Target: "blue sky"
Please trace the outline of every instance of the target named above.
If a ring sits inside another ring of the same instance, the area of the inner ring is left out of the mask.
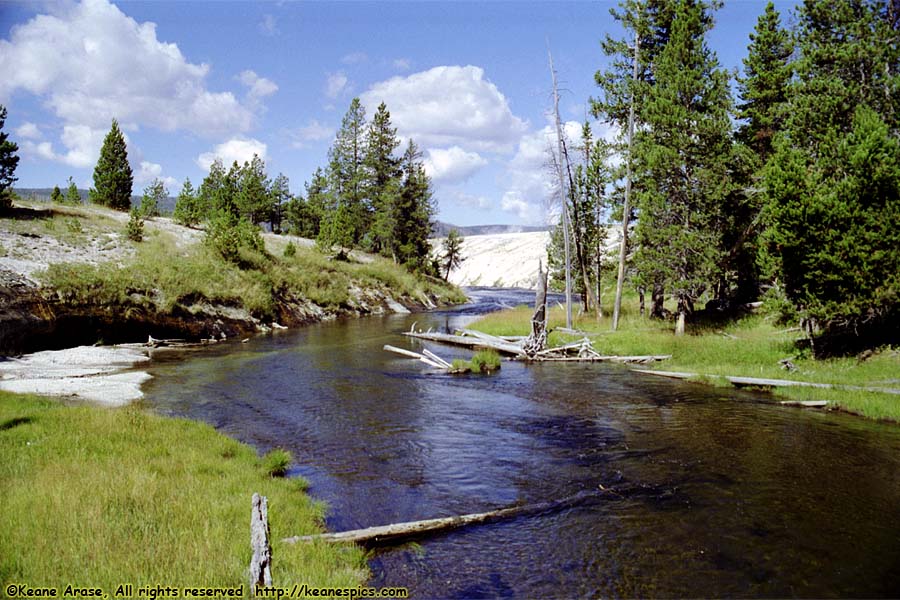
[[[6,129],[20,146],[19,187],[64,186],[69,175],[83,188],[90,187],[93,167],[112,118],[118,119],[127,137],[137,194],[155,177],[163,179],[174,196],[187,176],[198,186],[213,158],[248,160],[255,151],[265,158],[270,176],[282,172],[290,178],[292,192],[299,193],[317,166],[324,166],[331,141],[353,96],[361,97],[370,117],[381,100],[385,101],[402,138],[412,137],[423,150],[442,220],[461,225],[493,223],[532,224],[545,221],[549,182],[543,164],[550,131],[547,113],[552,98],[546,51],[549,41],[562,90],[560,115],[572,132],[585,119],[589,96],[597,94],[592,75],[606,63],[598,44],[606,32],[619,33],[609,13],[615,2],[270,2],[144,1],[14,2],[0,0],[0,100],[8,109]],[[709,39],[724,68],[739,68],[752,30],[766,3],[762,0],[726,0]],[[775,2],[787,23],[793,0]],[[612,135],[603,124],[596,123],[596,135]]]

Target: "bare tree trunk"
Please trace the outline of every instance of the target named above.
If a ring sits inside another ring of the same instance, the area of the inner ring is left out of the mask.
[[[523,349],[527,357],[532,357],[546,348],[547,344],[546,317],[546,302],[547,280],[548,272],[543,270],[541,262],[539,264],[538,277],[535,304],[535,309],[531,323],[531,332],[523,345]]]
[[[572,305],[571,296],[572,292],[571,279],[570,226],[566,200],[567,196],[565,183],[562,170],[563,150],[562,134],[558,108],[559,98],[555,71],[553,67],[552,56],[548,45],[548,56],[553,86],[554,108],[555,122],[557,134],[557,142],[559,157],[557,164],[557,169],[559,180],[562,209],[565,259],[565,285],[566,307],[566,328],[572,328]]]
[[[254,594],[257,586],[272,587],[271,564],[272,559],[269,541],[269,531],[267,515],[267,497],[254,493],[252,497],[251,522],[251,544],[252,554],[249,572],[250,587]]]
[[[612,331],[616,330],[618,326],[625,272],[625,263],[627,251],[627,241],[630,212],[630,199],[632,183],[632,158],[635,112],[635,98],[632,90],[631,103],[629,111],[629,117],[627,138],[628,150],[626,173],[626,182],[622,226],[622,237],[620,247],[616,292],[612,323]],[[637,82],[639,63],[640,35],[636,30],[635,35],[635,44],[633,62],[633,83]]]
[[[645,289],[642,285],[638,290],[639,292],[640,316],[643,318],[645,315]]]

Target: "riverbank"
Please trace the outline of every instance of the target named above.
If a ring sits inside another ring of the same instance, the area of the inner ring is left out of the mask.
[[[736,320],[688,328],[688,335],[680,337],[673,336],[673,324],[639,317],[636,302],[630,302],[624,309],[618,332],[610,332],[610,316],[597,321],[593,315],[575,318],[575,328],[590,334],[595,350],[606,355],[631,355],[670,354],[672,358],[652,368],[667,371],[684,371],[701,374],[696,380],[715,385],[731,386],[723,377],[730,376],[782,379],[847,386],[890,389],[900,388],[900,350],[887,348],[864,356],[815,361],[794,345],[800,333],[792,328],[775,325],[773,319],[763,315],[748,315]],[[842,410],[873,419],[900,422],[900,396],[889,393],[859,390],[779,387],[772,392],[780,400],[810,401],[825,400],[830,409]],[[533,308],[519,307],[485,316],[469,327],[495,335],[528,335]],[[549,327],[565,327],[565,310],[557,305],[549,310]],[[553,332],[548,340],[552,346],[582,337]],[[794,369],[787,370],[781,361],[787,359]]]
[[[202,243],[204,232],[183,227],[163,217],[146,221],[143,242],[130,242],[123,233],[128,215],[95,206],[70,207],[46,204],[20,205],[0,221],[0,355],[86,344],[144,341],[148,338],[224,339],[346,316],[408,311],[464,301],[464,295],[456,288],[438,280],[415,276],[386,259],[354,252],[348,261],[336,261],[314,250],[312,241],[290,236],[264,234],[266,253],[243,252],[238,263],[226,261]]]
[[[0,393],[0,506],[0,581],[38,586],[100,586],[110,595],[119,584],[150,585],[234,587],[247,584],[246,574],[250,559],[249,530],[250,500],[254,491],[268,497],[273,556],[273,579],[276,585],[355,587],[364,583],[367,573],[363,553],[353,546],[332,547],[318,544],[283,545],[282,537],[320,532],[325,508],[304,494],[305,481],[300,478],[282,479],[270,477],[253,449],[217,432],[209,425],[151,414],[136,406],[114,409],[85,406],[66,406],[43,397]]]

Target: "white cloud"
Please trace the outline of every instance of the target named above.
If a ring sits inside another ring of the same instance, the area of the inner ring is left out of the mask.
[[[525,200],[520,191],[508,191],[504,193],[501,202],[501,206],[502,210],[515,214],[518,218],[527,223],[544,223],[546,217],[544,212],[541,207],[529,201]]]
[[[24,139],[37,140],[43,137],[40,130],[36,124],[29,122],[25,122],[14,131],[19,138]]]
[[[57,160],[75,168],[84,168],[94,166],[99,156],[103,141],[107,133],[105,129],[96,129],[83,125],[66,125],[61,136],[62,143],[67,149],[66,154],[56,157]],[[127,142],[127,135],[123,134]]]
[[[147,161],[141,161],[138,168],[134,174],[134,181],[137,183],[149,183],[156,179],[160,179],[170,194],[174,188],[178,183],[176,179],[170,176],[162,177],[162,166],[158,164]]]
[[[262,19],[258,25],[258,29],[263,35],[271,37],[276,35],[280,32],[277,26],[277,19],[271,14],[264,14]]]
[[[278,85],[268,79],[258,76],[253,70],[244,70],[236,77],[240,82],[249,88],[248,95],[251,99],[257,100],[272,95],[279,89]]]
[[[326,96],[331,99],[335,99],[347,88],[349,81],[345,74],[339,70],[338,72],[329,74],[326,81],[325,92]]]
[[[216,158],[220,158],[227,170],[236,160],[239,164],[250,161],[255,154],[265,161],[267,153],[267,145],[259,140],[243,138],[234,138],[216,146],[211,152],[205,152],[198,156],[196,162],[203,170],[208,170]]]
[[[505,180],[509,182],[501,202],[501,208],[530,223],[546,223],[552,214],[558,213],[556,191],[558,187],[558,179],[550,164],[550,152],[557,153],[557,142],[555,125],[547,125],[541,129],[530,133],[521,138],[516,153],[507,165],[507,171]],[[569,121],[564,124],[564,134],[570,142],[579,139],[581,134],[581,124],[575,121]]]
[[[489,163],[478,154],[473,152],[468,152],[457,146],[453,146],[446,149],[428,149],[424,164],[426,172],[435,183],[458,183],[467,179],[480,169]]]
[[[478,210],[490,210],[493,206],[493,202],[488,198],[484,196],[477,196],[460,191],[455,191],[450,194],[450,199],[455,203],[470,208]]]
[[[352,65],[364,63],[368,61],[368,57],[366,53],[362,52],[353,52],[342,57],[341,61],[343,64]]]
[[[387,104],[393,121],[401,136],[412,139],[424,146],[458,146],[466,150],[500,152],[510,152],[527,129],[527,123],[512,114],[506,98],[493,83],[485,79],[483,69],[473,66],[440,66],[404,77],[396,77],[375,84],[360,97],[370,113],[383,101]]]
[[[211,92],[206,88],[205,79],[211,67],[189,63],[176,45],[158,41],[154,22],[138,23],[106,0],[84,0],[79,4],[66,4],[50,15],[40,15],[12,29],[9,40],[0,40],[0,101],[9,98],[14,91],[23,90],[41,97],[46,105],[67,124],[95,128],[107,128],[114,117],[124,124],[153,127],[167,131],[182,129],[205,135],[248,130],[254,115],[229,92]]]
[[[36,143],[30,140],[24,140],[20,145],[24,155],[33,156],[47,160],[58,160],[58,158],[54,151],[50,142],[44,142]]]
[[[292,146],[295,148],[305,148],[309,142],[316,142],[330,139],[335,135],[335,130],[322,124],[317,120],[313,119],[306,125],[291,131],[287,133],[292,139]]]
[[[394,68],[401,71],[405,71],[411,69],[411,60],[406,58],[399,58],[394,60],[393,60],[392,64]]]

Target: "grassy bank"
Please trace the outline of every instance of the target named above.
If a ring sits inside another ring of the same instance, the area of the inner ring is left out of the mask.
[[[244,309],[261,320],[275,320],[278,304],[286,299],[307,300],[328,310],[365,310],[366,299],[359,300],[368,292],[424,304],[429,297],[447,303],[464,301],[464,296],[458,289],[437,280],[414,276],[391,261],[378,257],[361,255],[358,261],[345,262],[334,260],[297,242],[294,256],[284,256],[289,237],[265,236],[267,255],[242,249],[241,264],[228,262],[200,242],[204,233],[180,227],[166,220],[146,221],[144,241],[136,243],[124,240],[124,215],[96,207],[45,206],[20,209],[13,217],[0,220],[3,228],[24,237],[22,249],[6,248],[7,252],[29,258],[27,246],[35,236],[53,238],[74,247],[104,246],[97,241],[110,239],[109,233],[121,234],[117,240],[103,242],[108,246],[119,246],[107,259],[97,265],[59,261],[37,276],[71,302],[98,304],[170,312],[178,305],[188,305],[202,301]]]
[[[212,427],[185,420],[160,417],[133,407],[112,410],[85,406],[69,407],[41,398],[0,393],[0,559],[0,580],[37,586],[96,585],[110,593],[118,584],[192,586],[244,586],[250,558],[249,531],[251,496],[255,491],[267,496],[273,549],[273,578],[276,585],[357,586],[367,577],[362,552],[356,548],[313,544],[282,545],[281,537],[317,532],[324,510],[303,493],[304,481],[271,478],[254,450],[216,432]]]
[[[794,344],[799,332],[774,324],[774,320],[763,315],[753,315],[723,324],[688,328],[688,335],[677,337],[673,335],[673,324],[639,317],[635,298],[628,298],[618,332],[610,333],[610,317],[597,320],[593,315],[578,317],[575,322],[575,328],[598,335],[592,337],[595,349],[602,354],[628,355],[671,354],[672,358],[653,367],[663,370],[692,372],[710,375],[708,381],[714,384],[731,385],[715,377],[725,375],[784,379],[854,386],[900,388],[900,350],[885,349],[862,361],[855,357],[816,361],[797,349]],[[900,396],[883,393],[842,390],[801,389],[779,388],[777,394],[789,399],[826,400],[835,406],[870,418],[900,421]],[[484,316],[470,327],[493,335],[528,335],[532,308],[525,306]],[[550,327],[565,327],[565,311],[557,306],[550,310]],[[550,344],[555,345],[579,338],[554,332],[550,336]],[[798,370],[791,372],[784,370],[778,362],[788,357]]]

